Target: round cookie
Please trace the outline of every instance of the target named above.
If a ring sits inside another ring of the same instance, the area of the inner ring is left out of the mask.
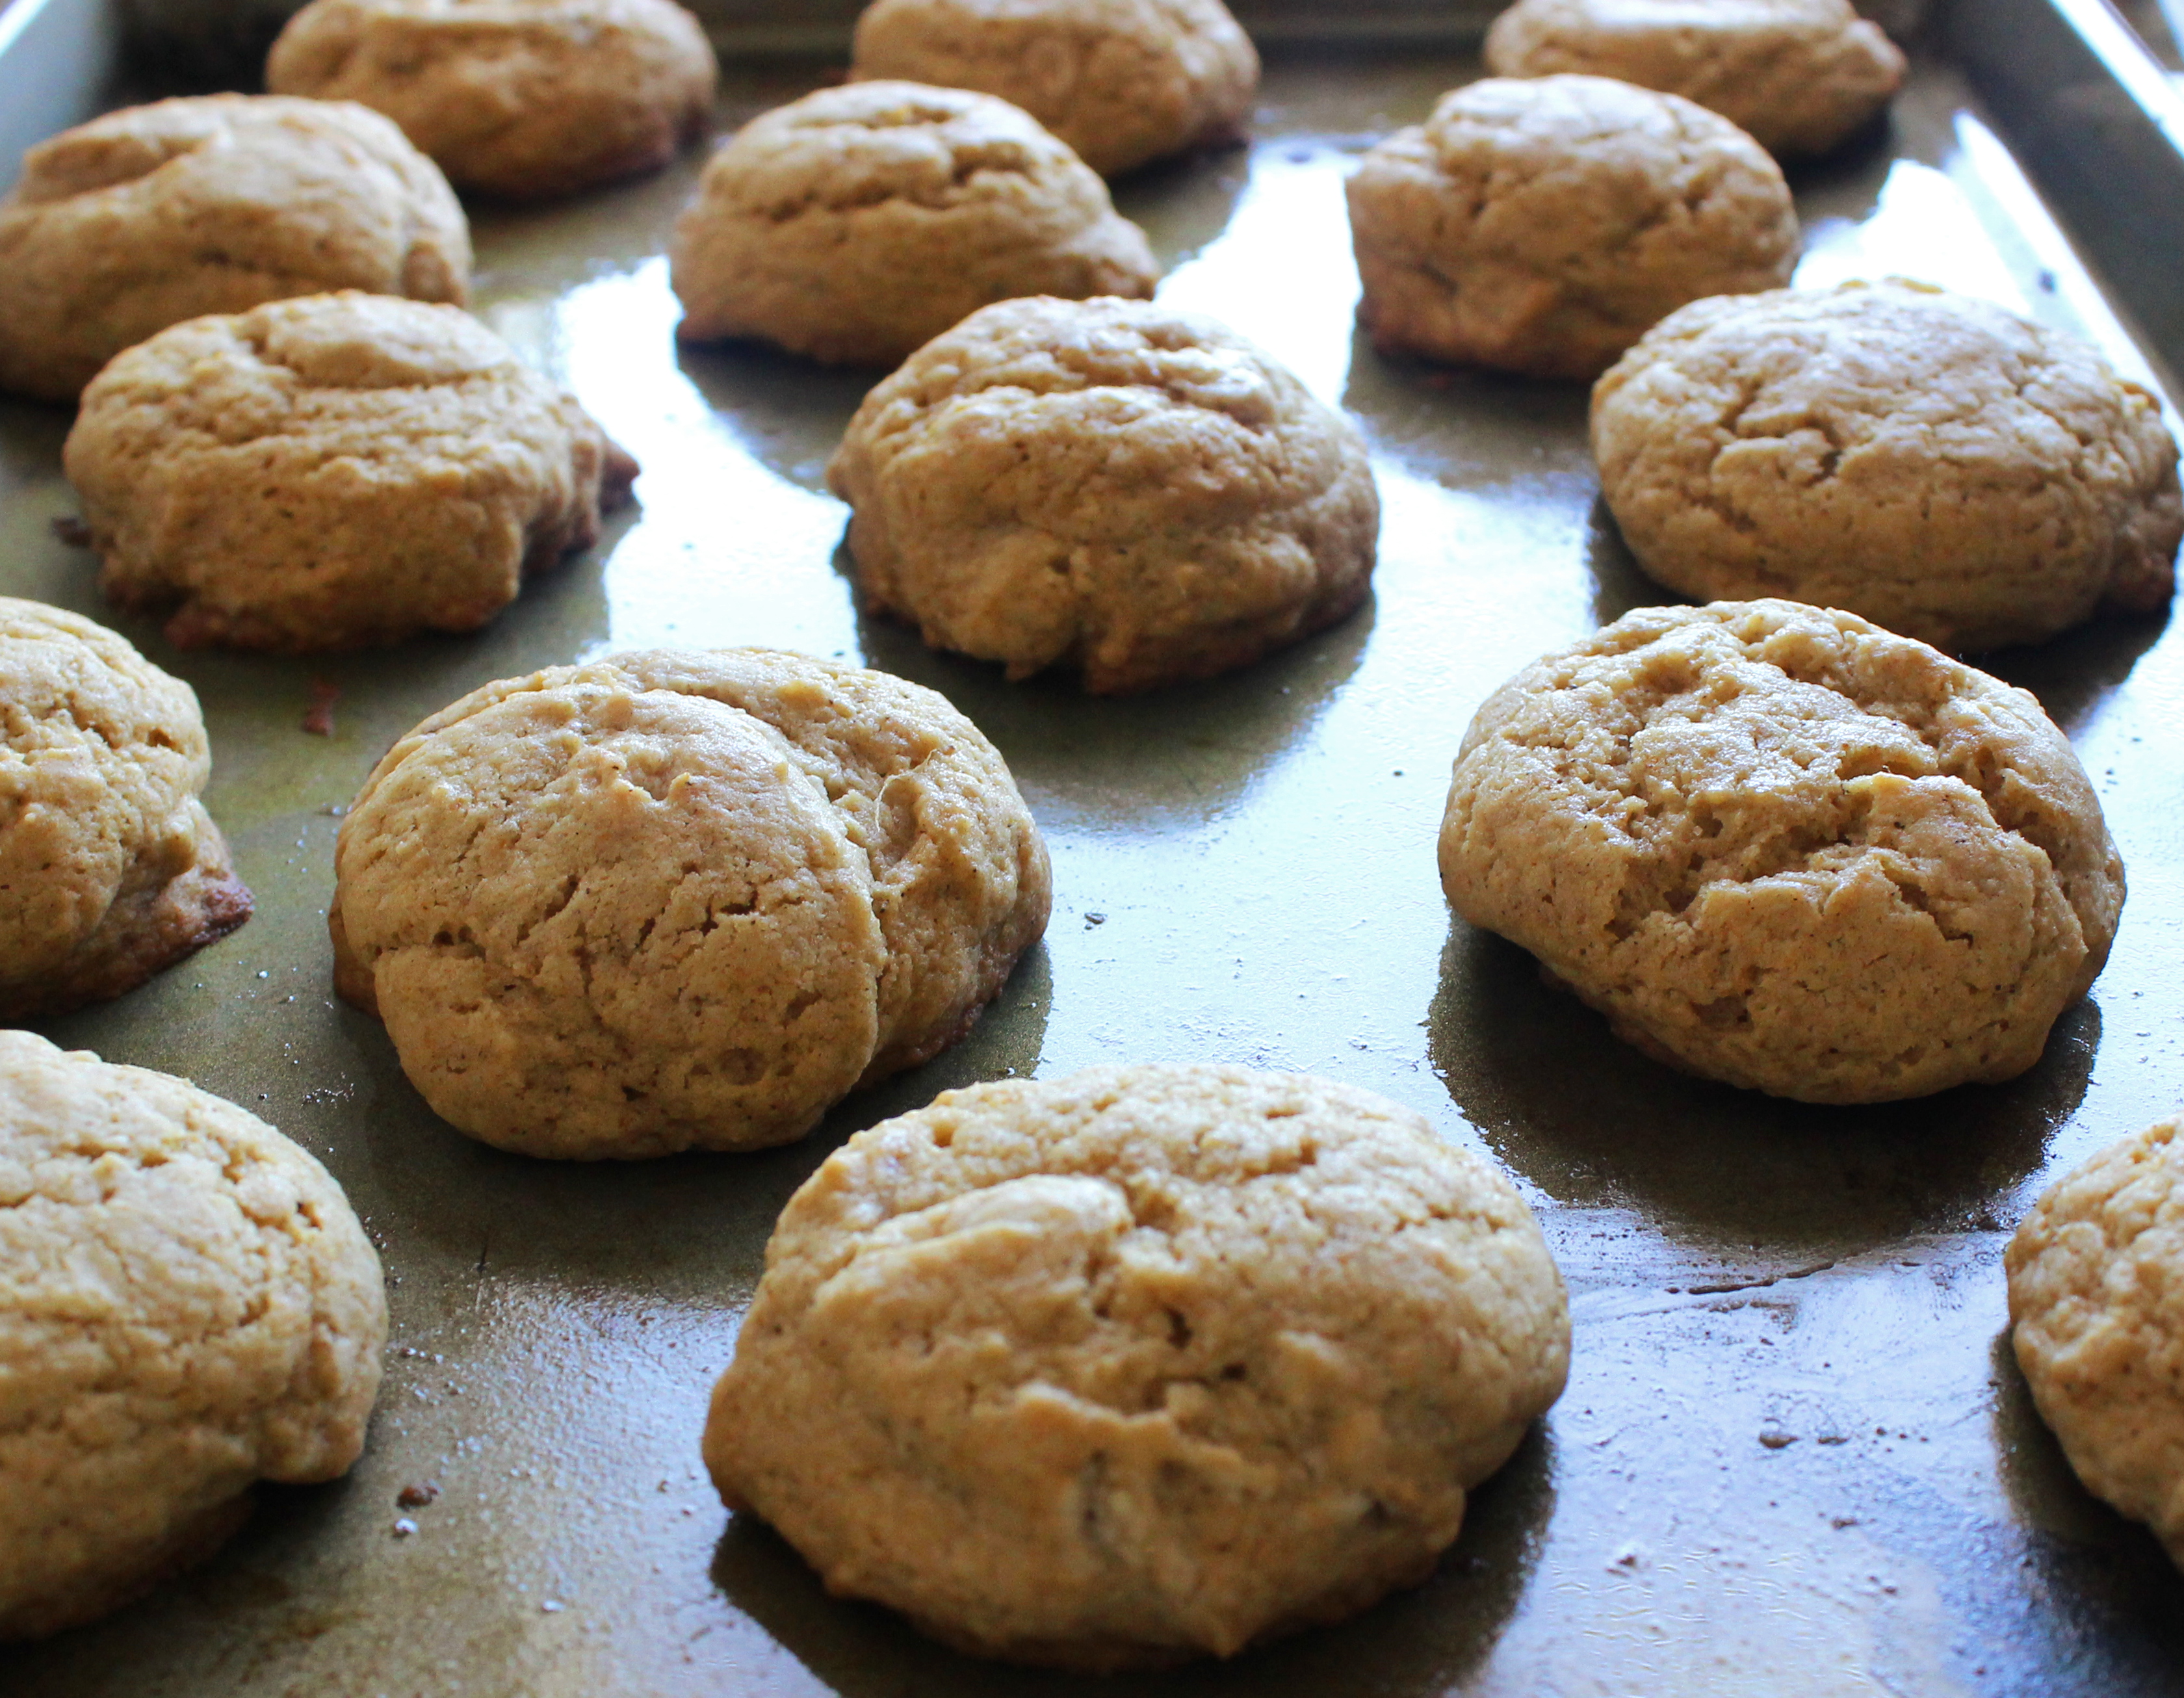
[[[1378,494],[1358,432],[1266,353],[1213,320],[1149,303],[1024,299],[988,307],[927,346],[866,396],[828,470],[828,485],[854,508],[848,537],[866,602],[916,623],[928,643],[1003,663],[1016,679],[1056,665],[1079,671],[1094,693],[1132,692],[1237,667],[1346,616],[1368,593],[1378,533]]]
[[[1346,186],[1352,234],[1363,290],[1359,316],[1377,347],[1551,377],[1594,378],[1667,313],[1701,297],[1776,288],[1788,282],[1799,252],[1799,224],[1780,169],[1747,134],[1692,102],[1596,76],[1482,80],[1442,97],[1426,124],[1401,131],[1368,152]]]
[[[548,198],[660,167],[705,130],[718,70],[711,47],[694,18],[674,0],[312,0],[288,22],[266,61],[267,87],[280,93],[356,101],[386,114],[461,188],[515,198]]]
[[[167,100],[108,114],[29,149],[18,184],[0,203],[0,389],[69,403],[114,355],[171,325],[206,314],[239,312],[265,301],[345,287],[460,303],[466,298],[471,259],[466,220],[443,175],[385,118],[351,103],[224,94]]]
[[[424,630],[469,631],[486,623],[516,597],[523,578],[597,539],[601,512],[624,499],[637,470],[571,398],[538,376],[504,341],[460,309],[346,292],[276,302],[239,315],[202,317],[173,327],[116,358],[87,388],[63,456],[104,565],[101,585],[113,602],[131,610],[164,612],[169,640],[298,654],[392,642]]]
[[[197,699],[190,687],[148,663],[124,638],[74,614],[30,601],[0,597],[0,1022],[42,1018],[118,995],[244,923],[252,911],[252,894],[236,877],[225,839],[198,799],[210,773],[208,743]]]
[[[1487,67],[1497,75],[1531,77],[1564,72],[1596,75],[1687,97],[1730,119],[1779,158],[1819,156],[1839,147],[1880,114],[1903,81],[1907,61],[1879,25],[1858,17],[1848,0],[1518,0],[1490,26],[1484,47]]]
[[[677,220],[671,245],[671,281],[686,311],[678,333],[686,339],[760,338],[829,364],[893,365],[981,305],[1025,295],[1150,297],[1158,272],[1142,231],[1117,213],[1100,177],[1024,112],[989,95],[892,81],[872,81],[823,89],[752,120],[708,162],[696,199]]]
[[[178,1078],[59,1049],[33,1033],[0,1032],[0,1640],[42,1636],[103,1615],[215,1548],[245,1517],[254,1481],[320,1482],[344,1473],[360,1452],[380,1375],[387,1315],[378,1259],[337,1184],[314,1158],[255,1116]]]
[[[380,761],[342,826],[330,921],[340,993],[384,1020],[406,1073],[437,1112],[473,1138],[531,1155],[589,1159],[759,1147],[800,1137],[845,1092],[927,1060],[963,1036],[1045,926],[1050,900],[1047,852],[1002,760],[975,727],[935,693],[879,672],[773,651],[636,653],[485,686],[422,723]]]
[[[1552,977],[1606,1014],[1616,1033],[1668,1065],[1739,1086],[1815,1103],[1874,1103],[2014,1077],[2037,1061],[2056,1016],[2085,994],[2105,961],[2124,897],[2123,872],[2092,789],[2069,744],[2031,695],[1851,615],[1782,601],[1640,610],[1519,673],[1479,710],[1457,760],[1439,846],[1443,886],[1460,916],[1531,949]]]
[[[2125,1515],[2149,1524],[2180,1567],[2184,1567],[2184,1117],[2172,1117],[2102,1150],[2050,1187],[2014,1233],[2005,1255],[2014,1350],[2042,1417],[2056,1434],[2075,1473],[2086,1488]]]
[[[851,75],[977,90],[1006,99],[1032,114],[1101,175],[1112,176],[1164,156],[1242,137],[1258,83],[1259,59],[1250,41],[1221,0],[875,0],[857,19]]]
[[[1405,1107],[1327,1080],[1220,1066],[1106,1066],[1056,1079],[979,1084],[857,1134],[794,1194],[775,1228],[758,1290],[711,1403],[704,1456],[727,1504],[765,1517],[815,1566],[832,1592],[878,1600],[961,1649],[1030,1662],[1104,1670],[1234,1651],[1257,1640],[1350,1614],[1425,1576],[1460,1529],[1468,1490],[1500,1467],[1564,1387],[1570,1333],[1565,1289],[1537,1227],[1511,1183]]]
[[[1899,632],[1958,652],[2044,639],[2105,608],[2152,612],[2167,606],[2184,520],[2176,448],[2152,394],[2118,377],[2090,345],[1973,298],[1894,281],[1699,302],[1664,320],[1597,384],[1592,402],[1591,435],[1606,498],[1640,564],[1661,583],[1703,598],[1776,594],[1850,610]]]

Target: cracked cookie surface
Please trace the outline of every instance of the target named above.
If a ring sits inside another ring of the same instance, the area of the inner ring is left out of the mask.
[[[1851,615],[1780,601],[1639,610],[1518,674],[1478,710],[1457,760],[1439,846],[1442,884],[1458,914],[1532,950],[1552,976],[1606,1015],[1618,1034],[1658,1059],[1707,1077],[1811,1102],[1873,1103],[2014,1077],[2037,1061],[2056,1016],[2086,994],[2105,961],[2124,897],[2123,871],[2092,790],[2068,743],[2031,695]]]
[[[660,167],[705,129],[718,71],[713,50],[695,19],[673,0],[313,0],[288,21],[266,62],[267,86],[277,93],[356,101],[387,116],[461,188],[521,199],[557,196]]]
[[[170,326],[205,314],[240,312],[265,301],[345,287],[460,304],[466,298],[471,259],[466,220],[444,176],[387,119],[353,103],[225,94],[171,99],[108,114],[29,149],[18,184],[0,203],[0,389],[70,403],[109,359]]]
[[[196,696],[187,685],[150,664],[123,637],[72,613],[26,600],[0,597],[0,1022],[42,1018],[125,994],[149,977],[241,926],[252,912],[252,895],[236,876],[225,839],[198,799],[211,770],[207,739]]]
[[[671,245],[671,281],[686,312],[678,333],[688,340],[755,337],[830,364],[893,365],[982,305],[1029,295],[1150,297],[1158,272],[1142,231],[1117,214],[1100,176],[1026,113],[988,94],[878,80],[821,90],[751,121],[708,162],[696,198],[677,221]]]
[[[727,1502],[766,1517],[818,1569],[832,1591],[886,1601],[940,1638],[981,1654],[1099,1669],[1234,1652],[1256,1639],[1349,1614],[1423,1577],[1459,1530],[1469,1489],[1500,1467],[1563,1387],[1570,1333],[1564,1288],[1536,1225],[1507,1178],[1397,1104],[1328,1080],[1221,1066],[1118,1066],[961,1089],[853,1137],[790,1200],[767,1247],[766,1270],[710,1407],[704,1454]]]
[[[1702,598],[1777,595],[1850,610],[1899,632],[1958,652],[2042,640],[2105,608],[2151,613],[2168,605],[2184,516],[2175,443],[2149,392],[2117,376],[2092,346],[1988,303],[1903,282],[1697,302],[1660,324],[1596,387],[1591,429],[1605,498],[1646,573],[1672,587]]]
[[[2014,1350],[2042,1417],[2054,1431],[2081,1482],[2120,1512],[2150,1525],[2180,1567],[2184,1567],[2184,1117],[2171,1117],[2100,1150],[2048,1189],[2014,1233],[2006,1255]]]
[[[1017,0],[877,0],[859,16],[853,47],[853,75],[978,90],[1004,98],[1028,112],[1103,175],[1112,176],[1161,157],[1241,137],[1258,84],[1259,60],[1251,42],[1221,0],[1049,0],[1028,7]]]
[[[1814,156],[1833,151],[1875,118],[1902,84],[1907,60],[1878,25],[1859,18],[1847,0],[1519,0],[1495,18],[1484,42],[1486,66],[1498,75],[1534,77],[1558,73],[1591,74],[1682,96],[1725,116],[1780,158]]]
[[[1045,849],[1000,754],[943,697],[888,675],[770,650],[635,653],[484,686],[420,725],[379,763],[341,828],[330,922],[341,994],[383,1019],[407,1073],[436,1111],[474,1138],[529,1154],[588,1159],[760,1147],[801,1136],[849,1089],[926,1060],[962,1036],[1045,925],[1051,888]]]
[[[1596,76],[1486,79],[1443,96],[1426,124],[1401,130],[1370,150],[1347,181],[1350,221],[1364,292],[1359,317],[1377,346],[1545,376],[1593,378],[1671,310],[1702,297],[1773,289],[1788,282],[1798,251],[1799,229],[1788,188],[1775,163],[1736,125],[1689,101]]]
[[[116,359],[86,390],[63,457],[104,564],[101,587],[122,608],[164,614],[170,641],[298,653],[393,642],[421,631],[472,631],[515,598],[524,578],[597,538],[602,509],[625,496],[636,469],[571,397],[536,376],[508,343],[460,309],[347,292],[276,302],[239,315],[203,317],[171,328]]]
[[[357,1458],[379,1382],[387,1315],[378,1260],[338,1185],[315,1159],[255,1116],[176,1077],[60,1049],[28,1032],[0,1032],[0,1638],[39,1637],[103,1614],[216,1546],[248,1512],[248,1489],[259,1478],[298,1483],[335,1478]]]
[[[1379,498],[1359,433],[1271,356],[1212,320],[1147,303],[1028,299],[988,307],[928,346],[872,391],[858,410],[828,470],[829,487],[853,505],[849,537],[865,600],[916,624],[928,643],[1002,663],[1015,679],[1056,665],[1079,671],[1094,693],[1137,691],[1239,666],[1346,616],[1367,594],[1377,544]]]

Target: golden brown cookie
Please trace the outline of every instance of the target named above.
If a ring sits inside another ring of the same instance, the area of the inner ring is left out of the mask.
[[[875,81],[823,89],[751,121],[708,163],[697,198],[677,221],[671,247],[672,284],[686,310],[679,333],[687,339],[759,338],[828,363],[891,365],[987,303],[1028,295],[1150,297],[1157,271],[1142,231],[1115,212],[1104,182],[1069,149],[1016,107],[983,93]]]
[[[2043,1420],[2053,1429],[2081,1483],[2122,1513],[2151,1526],[2180,1567],[2184,1567],[2184,1118],[2171,1117],[2100,1150],[2048,1189],[2014,1233],[2005,1255],[2014,1351]]]
[[[1256,1640],[1351,1614],[1426,1575],[1461,1527],[1468,1491],[1502,1465],[1564,1386],[1570,1332],[1564,1288],[1537,1226],[1507,1179],[1393,1102],[1328,1080],[1214,1066],[1095,1067],[1060,1079],[980,1084],[855,1135],[790,1199],[767,1248],[766,1272],[711,1404],[704,1455],[727,1503],[764,1517],[818,1569],[831,1592],[879,1600],[961,1649],[1030,1662],[1104,1669],[1234,1652]]]
[[[1102,175],[1112,176],[1160,157],[1242,137],[1258,83],[1259,59],[1250,41],[1221,0],[876,0],[858,18],[853,51],[853,75],[977,90],[1011,101],[1043,124]]]
[[[170,642],[302,653],[392,642],[423,630],[466,631],[484,625],[516,597],[523,578],[597,538],[601,511],[624,498],[636,470],[571,397],[538,377],[507,343],[460,309],[345,292],[276,302],[239,315],[203,317],[171,328],[117,358],[87,388],[64,458],[104,564],[102,587],[121,607],[164,613]]]
[[[42,1018],[116,996],[242,924],[252,913],[252,894],[236,877],[225,839],[198,799],[210,773],[209,749],[196,696],[187,685],[148,663],[125,639],[74,614],[29,601],[0,597],[0,1022]]]
[[[2105,608],[2146,612],[2166,608],[2184,520],[2176,448],[2151,393],[2117,376],[2092,346],[1981,301],[1901,281],[1699,302],[1663,322],[1597,384],[1591,434],[1606,498],[1635,554],[1652,577],[1701,598],[1776,594],[1854,611],[1891,629],[1953,651],[2044,639]]]
[[[314,1158],[254,1116],[174,1077],[63,1051],[28,1032],[0,1032],[0,1639],[42,1636],[103,1614],[214,1549],[246,1516],[254,1481],[318,1482],[342,1475],[359,1455],[379,1383],[387,1317],[378,1259],[337,1184]]]
[[[1055,665],[1081,671],[1087,689],[1115,693],[1208,676],[1248,662],[1346,616],[1368,593],[1377,541],[1379,498],[1357,430],[1263,351],[1210,319],[1146,303],[1024,299],[987,308],[930,343],[867,395],[829,469],[828,484],[854,507],[849,537],[866,603],[916,623],[928,643],[1003,663],[1016,679]]]
[[[471,259],[466,220],[444,177],[386,118],[350,103],[224,94],[168,100],[108,114],[30,149],[18,185],[0,204],[0,389],[69,403],[112,357],[168,326],[205,314],[242,311],[268,300],[348,287],[459,304],[466,298]]]
[[[1557,73],[1591,74],[1680,95],[1725,116],[1779,157],[1804,157],[1831,152],[1878,116],[1902,82],[1907,61],[1879,25],[1858,17],[1847,0],[1519,0],[1496,19],[1485,41],[1486,64],[1497,75],[1533,77]]]
[[[471,1137],[527,1154],[589,1159],[757,1147],[800,1137],[846,1091],[928,1059],[962,1036],[1045,925],[1050,896],[1047,852],[1004,763],[978,729],[934,693],[881,673],[770,650],[636,653],[485,686],[425,721],[382,760],[342,826],[331,927],[341,994],[384,1019],[405,1072],[436,1111]]]
[[[718,71],[712,47],[693,15],[672,0],[312,0],[288,22],[266,61],[267,87],[279,93],[356,101],[387,115],[460,188],[521,199],[566,195],[599,183],[658,169],[705,130]]]
[[[1661,1061],[1713,1079],[1810,1102],[1874,1103],[2014,1077],[2037,1061],[2056,1016],[2085,994],[2105,961],[2124,897],[2123,870],[2078,760],[2032,696],[1851,615],[1783,601],[1641,610],[1522,671],[1479,710],[1457,757],[1439,846],[1442,883],[1459,916],[1531,949],[1552,977],[1605,1014],[1618,1034]]]
[[[1687,100],[1596,76],[1560,75],[1480,81],[1443,96],[1426,124],[1399,131],[1368,153],[1347,183],[1352,237],[1364,291],[1359,316],[1377,347],[1551,377],[1594,378],[1667,313],[1701,297],[1775,288],[1789,281],[1799,249],[1799,224],[1779,166],[1735,125]]]

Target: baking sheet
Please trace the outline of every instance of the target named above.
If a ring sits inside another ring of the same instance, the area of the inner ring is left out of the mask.
[[[394,1337],[367,1455],[344,1483],[264,1491],[254,1521],[212,1564],[107,1623],[8,1654],[0,1690],[52,1698],[185,1694],[1047,1694],[1123,1689],[977,1663],[928,1643],[878,1608],[831,1601],[779,1540],[720,1509],[696,1458],[704,1407],[788,1193],[851,1131],[963,1082],[1113,1061],[1221,1060],[1320,1072],[1386,1093],[1509,1166],[1537,1211],[1571,1287],[1577,1330],[1568,1394],[1496,1480],[1433,1579],[1351,1623],[1169,1677],[1130,1679],[1132,1693],[2121,1695],[2184,1690],[2180,1582],[2152,1540],[2080,1491],[2035,1417],[2002,1339],[2006,1231],[2053,1172],[2184,1103],[2184,640],[2161,621],[2106,622],[1992,664],[2036,691],[2077,742],[2129,866],[2132,893],[2109,971],[2024,1079],[1880,1110],[1803,1109],[1677,1078],[1614,1043],[1595,1016],[1541,989],[1523,954],[1450,920],[1433,851],[1450,758],[1477,701],[1535,654],[1652,599],[1605,519],[1583,440],[1584,391],[1383,361],[1357,340],[1340,181],[1354,153],[1477,70],[1462,55],[1315,53],[1271,64],[1253,147],[1141,175],[1119,192],[1168,268],[1162,297],[1217,312],[1271,347],[1367,430],[1387,510],[1374,598],[1346,625],[1227,680],[1120,703],[1001,679],[856,613],[821,469],[868,380],[753,350],[677,350],[661,247],[697,166],[552,209],[476,214],[481,314],[569,384],[646,466],[638,506],[481,635],[313,662],[179,653],[98,602],[92,560],[49,528],[75,508],[58,466],[64,413],[0,402],[0,587],[103,618],[199,690],[216,751],[209,801],[259,902],[248,927],[123,1001],[42,1027],[57,1041],[183,1074],[264,1114],[329,1162],[383,1249]],[[788,1150],[610,1167],[535,1163],[470,1144],[423,1109],[376,1024],[333,1000],[323,921],[337,815],[381,749],[418,718],[478,682],[633,645],[773,643],[881,665],[944,691],[1002,747],[1048,835],[1056,872],[1054,924],[968,1042],[924,1068],[849,1102]],[[1811,282],[1897,271],[1971,290],[2089,333],[2149,379],[2167,368],[2131,339],[1956,72],[1922,60],[1883,144],[1797,178]],[[813,64],[730,70],[723,124],[803,91],[832,72]],[[329,738],[300,728],[320,685],[339,689]],[[399,1489],[429,1481],[437,1500],[398,1511]]]

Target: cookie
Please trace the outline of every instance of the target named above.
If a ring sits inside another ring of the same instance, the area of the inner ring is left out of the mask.
[[[2014,1077],[2037,1061],[2055,1017],[2086,994],[2105,961],[2124,897],[2124,874],[2094,793],[2069,743],[2031,695],[1849,614],[1782,601],[1640,610],[1519,673],[1479,710],[1457,760],[1439,846],[1442,884],[1459,916],[1532,950],[1552,978],[1604,1013],[1618,1035],[1667,1064],[1735,1085],[1818,1103],[1874,1103]]]
[[[0,597],[0,1022],[40,1019],[117,996],[242,925],[252,913],[252,894],[236,877],[226,841],[198,799],[209,775],[209,746],[196,696],[188,686],[151,665],[124,638],[74,614],[27,600]]]
[[[265,62],[266,86],[279,93],[355,101],[386,114],[462,189],[514,198],[549,198],[661,167],[705,130],[718,72],[711,46],[693,15],[670,0],[314,0],[289,20]]]
[[[2184,520],[2176,448],[2151,393],[2119,377],[2090,345],[1983,302],[1902,281],[1700,302],[1663,321],[1597,385],[1591,427],[1606,498],[1641,565],[1659,582],[1702,598],[1778,594],[1853,611],[1901,633],[1958,652],[2042,640],[2105,609],[2149,612],[2166,608]]]
[[[1259,61],[1251,41],[1220,0],[875,0],[857,19],[851,75],[976,90],[1002,97],[1031,114],[1102,175],[1112,176],[1164,156],[1242,138],[1259,80]]]
[[[1002,663],[1014,679],[1056,665],[1078,671],[1094,693],[1135,691],[1235,668],[1346,616],[1368,593],[1378,533],[1378,494],[1358,431],[1262,350],[1212,320],[1149,303],[1022,299],[987,308],[929,344],[873,390],[860,407],[828,470],[828,485],[854,508],[848,536],[866,603],[917,624],[928,644]]]
[[[254,1481],[316,1482],[339,1477],[359,1456],[379,1380],[387,1313],[378,1260],[338,1185],[316,1161],[262,1121],[180,1078],[58,1049],[29,1032],[0,1032],[0,1639],[40,1637],[101,1616],[214,1549],[246,1516]]]
[[[1848,0],[1519,0],[1494,19],[1484,44],[1486,66],[1497,75],[1530,77],[1563,72],[1596,75],[1687,97],[1726,117],[1780,158],[1808,157],[1831,153],[1880,114],[1903,81],[1907,61],[1879,25],[1858,17]]]
[[[855,1136],[797,1190],[772,1233],[763,1278],[710,1408],[704,1456],[727,1504],[768,1520],[838,1594],[879,1600],[961,1649],[1030,1662],[1103,1670],[1236,1651],[1256,1640],[1348,1615],[1425,1576],[1460,1529],[1468,1491],[1502,1465],[1564,1386],[1570,1334],[1565,1289],[1538,1228],[1511,1183],[1402,1106],[1328,1080],[1219,1066],[1098,1066],[1057,1080],[1012,1080],[958,1090]]]
[[[347,287],[459,304],[466,298],[471,259],[466,220],[444,177],[387,119],[351,103],[224,94],[167,100],[108,114],[30,149],[18,185],[0,203],[0,390],[70,403],[112,357],[171,325],[206,314],[238,312],[270,300]]]
[[[422,723],[380,761],[342,826],[330,921],[341,994],[384,1020],[406,1072],[436,1111],[473,1138],[531,1155],[589,1159],[759,1147],[800,1137],[845,1092],[931,1058],[964,1034],[1045,927],[1050,898],[1048,855],[1003,760],[976,728],[936,693],[878,672],[768,650],[636,653],[485,686]]]
[[[2050,1187],[2014,1233],[2005,1255],[2014,1350],[2042,1417],[2058,1436],[2074,1472],[2087,1489],[2126,1516],[2150,1525],[2178,1566],[2184,1567],[2184,1117],[2172,1117],[2106,1147]]]
[[[892,366],[981,305],[1025,295],[1150,297],[1158,272],[1142,231],[1115,212],[1104,182],[1068,148],[1021,110],[989,95],[892,81],[872,81],[823,89],[749,123],[708,163],[696,198],[677,221],[671,245],[671,281],[686,312],[678,333],[687,339],[758,338],[827,363]]]
[[[1401,131],[1368,151],[1346,185],[1353,242],[1364,291],[1358,315],[1377,347],[1549,377],[1594,378],[1666,314],[1701,297],[1776,288],[1788,282],[1799,252],[1799,225],[1780,168],[1747,134],[1693,103],[1597,76],[1486,79],[1444,95],[1425,125]]]
[[[621,501],[637,470],[571,398],[538,376],[502,339],[458,308],[345,292],[296,298],[177,325],[116,358],[87,388],[63,458],[104,563],[101,585],[117,606],[164,615],[170,641],[299,654],[393,642],[421,631],[469,631],[484,625],[516,597],[523,578],[597,539],[602,510]]]

